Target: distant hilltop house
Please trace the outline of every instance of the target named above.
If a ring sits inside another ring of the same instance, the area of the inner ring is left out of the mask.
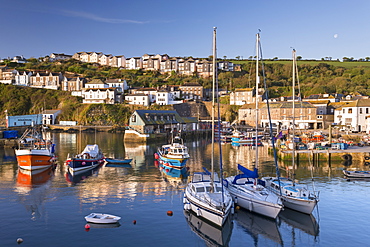
[[[146,54],[136,57],[127,58],[123,55],[116,56],[109,54],[105,54],[101,52],[77,52],[71,57],[82,62],[98,64],[105,66],[117,67],[132,70],[136,70],[141,69],[151,71],[158,71],[163,74],[168,73],[175,72],[181,75],[186,75],[188,76],[196,74],[202,77],[212,77],[213,73],[213,65],[212,61],[205,59],[170,57],[166,54],[162,55],[158,54]],[[217,61],[217,67],[219,71],[240,71],[241,66],[228,61]],[[50,58],[58,55],[51,53]],[[63,55],[59,60],[66,59]]]

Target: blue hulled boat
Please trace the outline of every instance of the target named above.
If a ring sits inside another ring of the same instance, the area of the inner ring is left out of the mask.
[[[183,144],[183,140],[179,136],[175,136],[177,137],[174,137],[171,144],[162,145],[157,151],[158,152],[154,155],[156,159],[158,159],[165,169],[176,169],[180,170],[186,166],[186,163],[189,158],[188,148]]]

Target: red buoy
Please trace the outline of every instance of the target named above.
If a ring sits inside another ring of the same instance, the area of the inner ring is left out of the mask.
[[[135,225],[136,224],[136,220],[133,220],[133,224]]]
[[[85,224],[85,231],[89,231],[90,229],[90,225],[89,224]]]
[[[154,155],[155,159],[159,159],[159,156],[156,152]]]
[[[171,211],[167,211],[167,215],[170,216],[174,215],[173,214],[173,212]]]

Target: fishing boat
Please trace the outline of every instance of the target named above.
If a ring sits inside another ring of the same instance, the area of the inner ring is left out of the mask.
[[[311,214],[318,202],[319,198],[315,191],[310,191],[307,186],[300,185],[294,178],[295,162],[295,155],[296,145],[292,145],[292,170],[293,178],[282,178],[278,176],[276,177],[265,177],[261,179],[266,187],[276,194],[280,196],[284,206],[297,211],[308,214]],[[293,96],[292,107],[293,111],[292,116],[292,136],[295,137],[295,100],[297,97],[295,94],[295,79],[297,75],[296,52],[293,48],[293,91]]]
[[[230,176],[225,179],[225,186],[234,199],[234,203],[250,211],[275,219],[282,209],[282,203],[279,197],[275,194],[270,192],[263,186],[258,183],[258,145],[256,141],[252,139],[252,145],[255,145],[255,166],[253,171],[250,170],[238,164],[238,169],[241,173],[235,176]],[[256,47],[257,56],[256,63],[256,71],[258,70],[260,47],[260,38],[259,33],[257,34]],[[256,132],[255,136],[258,136],[258,97],[256,94],[256,105],[255,109],[256,113]],[[256,75],[256,92],[258,92],[259,76],[257,72]]]
[[[344,175],[348,178],[363,178],[367,179],[370,178],[370,171],[355,171],[343,170]]]
[[[107,163],[120,164],[128,164],[134,159],[118,159],[108,158],[104,158],[104,159]]]
[[[118,222],[121,218],[121,217],[109,214],[99,213],[92,213],[86,216],[85,215],[85,220],[90,223],[105,224],[114,224]]]
[[[180,136],[174,136],[170,144],[166,144],[161,146],[154,155],[156,159],[160,160],[165,167],[169,169],[181,169],[185,167],[186,163],[189,158],[188,148],[184,145],[183,140]]]
[[[234,207],[232,197],[224,187],[222,181],[223,172],[222,161],[222,155],[221,142],[218,140],[220,156],[220,168],[221,180],[216,172],[214,172],[214,161],[215,139],[215,124],[212,124],[212,137],[211,173],[205,167],[203,172],[194,172],[192,176],[189,177],[189,181],[185,189],[183,201],[185,210],[193,211],[197,216],[209,221],[218,226],[223,226],[230,214],[233,213]],[[218,85],[216,87],[216,77],[217,73],[216,60],[216,28],[214,28],[213,35],[214,39],[213,46],[213,79],[212,122],[215,123],[215,97],[219,94],[215,92]],[[217,100],[218,110],[218,129],[220,132],[220,121],[219,100]]]
[[[44,169],[49,167],[55,164],[56,159],[55,154],[55,144],[48,140],[44,140],[41,133],[37,130],[34,125],[26,130],[18,140],[18,146],[15,150],[16,159],[19,167],[26,170],[31,170]]]
[[[73,174],[77,174],[94,168],[104,163],[104,156],[102,152],[97,144],[93,144],[93,145],[88,144],[81,153],[77,155],[74,157],[69,157],[69,153],[65,163],[68,167],[68,171],[73,175]]]

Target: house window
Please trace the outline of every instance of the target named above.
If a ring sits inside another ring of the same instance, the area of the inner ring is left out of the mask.
[[[358,109],[361,111],[358,113],[362,114],[363,112],[362,113],[362,108]]]
[[[136,114],[132,115],[131,121],[134,122],[136,122],[136,115],[134,115]]]
[[[352,112],[352,108],[349,108],[348,111],[349,114],[353,113]]]
[[[369,112],[369,108],[366,108],[366,114],[370,113]]]
[[[345,113],[345,109],[343,109],[343,113]]]

